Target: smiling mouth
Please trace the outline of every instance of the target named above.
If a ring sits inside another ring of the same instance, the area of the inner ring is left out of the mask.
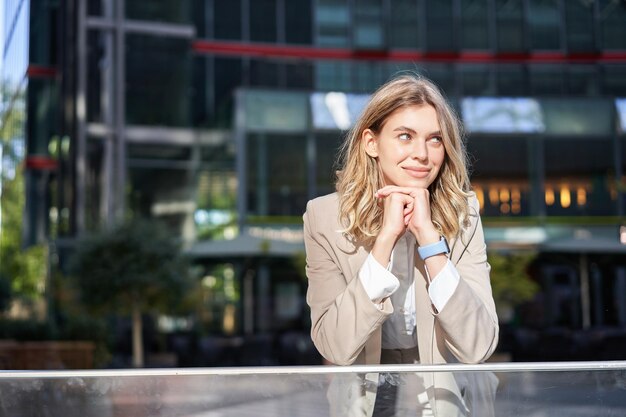
[[[424,168],[411,168],[403,167],[403,171],[404,170],[411,176],[415,178],[424,178],[428,176],[430,172],[430,169]]]

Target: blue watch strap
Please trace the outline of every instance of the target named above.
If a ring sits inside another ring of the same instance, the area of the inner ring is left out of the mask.
[[[442,253],[447,254],[450,252],[446,239],[443,235],[439,241],[425,246],[421,246],[417,248],[418,253],[420,257],[424,260],[428,258]]]

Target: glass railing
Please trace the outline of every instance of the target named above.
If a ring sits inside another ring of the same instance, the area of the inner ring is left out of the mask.
[[[497,364],[420,366],[416,365],[335,367],[331,366],[297,367],[156,369],[83,371],[0,371],[0,416],[128,417],[159,416],[203,417],[274,416],[296,417],[301,416],[472,416],[489,417],[494,416],[579,417],[626,416],[626,361],[610,362],[507,363]]]

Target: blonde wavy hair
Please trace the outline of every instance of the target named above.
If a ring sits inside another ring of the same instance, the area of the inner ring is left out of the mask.
[[[436,110],[445,150],[445,159],[436,179],[429,187],[432,221],[446,238],[450,239],[457,236],[468,220],[470,186],[465,148],[462,140],[461,125],[455,113],[438,88],[430,81],[424,77],[411,74],[398,76],[381,86],[372,96],[357,122],[348,133],[340,149],[338,160],[339,171],[336,186],[339,195],[340,207],[340,219],[345,228],[341,231],[351,239],[370,247],[381,229],[383,208],[374,197],[374,193],[385,185],[377,160],[366,153],[362,136],[363,130],[370,129],[378,135],[389,116],[402,107],[430,105]]]

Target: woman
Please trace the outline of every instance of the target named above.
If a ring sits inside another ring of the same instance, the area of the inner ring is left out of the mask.
[[[494,351],[498,337],[498,323],[489,280],[489,267],[477,200],[471,191],[459,124],[451,108],[434,84],[420,76],[404,75],[391,80],[376,91],[353,128],[347,136],[340,155],[342,169],[337,182],[337,192],[309,201],[304,218],[304,225],[308,282],[307,301],[311,309],[313,343],[328,362],[340,365],[392,363],[417,363],[428,364],[453,362],[476,363],[486,360]],[[434,381],[423,381],[427,389]]]

